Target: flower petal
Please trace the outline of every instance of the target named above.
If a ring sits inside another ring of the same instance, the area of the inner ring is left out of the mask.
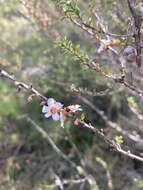
[[[61,118],[60,117],[58,113],[54,113],[53,115],[52,113],[52,119],[56,121],[57,121]]]
[[[76,104],[77,105],[71,105],[67,107],[71,110],[70,111],[74,113],[78,111],[82,111],[82,109],[80,105]]]
[[[61,111],[60,114],[60,119],[61,125],[60,125],[63,129],[64,127],[65,117],[63,113]]]
[[[45,113],[49,111],[49,110],[48,106],[46,106],[44,105],[42,109],[42,113]]]
[[[52,98],[49,98],[47,101],[48,106],[50,106],[54,104],[55,102],[56,101]]]
[[[57,106],[55,107],[59,109],[62,108],[63,105],[59,102],[57,102],[53,105]]]
[[[53,114],[51,112],[47,112],[45,115],[46,118],[48,118]]]
[[[82,109],[80,105],[75,105],[76,109],[76,111],[82,111]]]

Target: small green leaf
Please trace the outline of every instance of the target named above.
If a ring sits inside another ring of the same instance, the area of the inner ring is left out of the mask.
[[[80,118],[82,121],[85,119],[85,114],[83,113],[81,113]]]
[[[124,143],[124,141],[123,136],[119,135],[121,136],[116,136],[115,139],[116,143],[120,145]]]

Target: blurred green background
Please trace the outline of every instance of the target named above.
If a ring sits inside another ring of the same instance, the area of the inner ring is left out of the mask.
[[[28,6],[24,6],[22,2],[17,0],[0,0],[0,67],[15,75],[19,80],[32,85],[47,97],[52,97],[66,105],[75,104],[81,104],[87,121],[90,121],[95,127],[104,129],[106,134],[109,138],[123,141],[124,148],[131,150],[136,153],[142,155],[143,150],[142,133],[143,119],[139,119],[134,113],[134,109],[140,110],[140,115],[142,115],[143,105],[141,100],[122,87],[106,79],[96,72],[81,64],[69,54],[64,52],[57,44],[57,38],[65,36],[74,43],[79,43],[81,47],[81,51],[86,53],[93,59],[97,59],[106,71],[117,73],[117,65],[113,64],[114,57],[110,52],[106,52],[101,55],[97,55],[97,50],[99,46],[93,38],[72,23],[62,15],[56,1],[44,0],[27,1]],[[49,190],[56,189],[79,190],[139,190],[143,189],[143,164],[120,155],[105,144],[103,140],[88,130],[73,125],[72,121],[67,120],[64,129],[60,128],[59,122],[52,121],[52,119],[45,119],[41,111],[40,101],[35,96],[29,104],[26,98],[30,95],[22,89],[19,93],[10,81],[1,78],[0,81],[0,184],[0,190]],[[91,8],[94,7],[99,15],[103,18],[105,24],[108,24],[109,31],[119,34],[123,34],[131,30],[131,20],[126,0],[79,0],[78,3],[83,19],[88,20],[91,16],[96,25],[96,20],[91,13]],[[82,95],[72,92],[70,88],[72,84],[78,87],[86,88],[91,91],[94,90],[99,91],[106,90],[108,86],[112,86],[112,92],[104,96],[93,96]],[[121,130],[108,125],[107,121],[113,122],[119,126]],[[127,65],[129,72],[134,70],[138,74],[134,65]],[[139,88],[142,88],[142,83],[135,81]],[[84,101],[85,99],[93,105],[95,109]],[[128,39],[126,43],[131,44],[132,40]],[[104,120],[101,113],[108,117]],[[118,49],[122,51],[122,46]],[[135,142],[131,135],[135,137]]]

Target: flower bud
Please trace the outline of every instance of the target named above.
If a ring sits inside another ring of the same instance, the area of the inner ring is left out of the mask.
[[[131,61],[131,62],[136,60],[137,53],[135,48],[131,46],[128,46],[124,49],[123,54],[123,55],[127,61]]]

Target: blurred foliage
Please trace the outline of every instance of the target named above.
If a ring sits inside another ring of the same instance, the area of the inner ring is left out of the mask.
[[[80,63],[81,59],[86,62],[89,57],[93,59],[96,58],[108,73],[116,72],[118,65],[111,65],[113,57],[110,53],[106,52],[101,56],[96,55],[99,44],[97,45],[93,39],[80,29],[74,25],[67,19],[63,19],[63,14],[70,15],[77,19],[83,19],[91,26],[98,25],[100,31],[100,26],[96,21],[95,17],[91,14],[91,8],[95,7],[104,24],[112,33],[123,34],[131,31],[129,12],[127,4],[124,0],[87,0],[80,0],[76,1],[70,0],[37,0],[29,1],[33,9],[41,11],[37,17],[31,14],[26,7],[22,4],[20,0],[9,0],[11,1],[0,0],[0,58],[6,61],[2,64],[0,63],[0,67],[5,69],[15,74],[18,79],[32,85],[47,97],[53,97],[65,105],[76,104],[81,104],[84,111],[81,116],[81,118],[93,123],[96,127],[105,129],[108,136],[116,140],[118,144],[133,147],[133,150],[138,153],[138,149],[131,140],[107,126],[105,121],[90,107],[82,102],[78,94],[71,92],[70,88],[72,84],[92,91],[94,89],[99,92],[111,86],[113,87],[113,92],[104,96],[86,97],[90,102],[108,116],[109,120],[120,124],[122,129],[137,134],[142,125],[142,121],[138,122],[134,114],[142,114],[143,107],[140,100],[121,88],[86,66]],[[127,190],[140,190],[143,186],[143,165],[134,161],[117,154],[111,150],[105,144],[99,137],[95,136],[89,131],[73,125],[72,121],[68,120],[65,124],[65,129],[61,129],[58,122],[54,122],[50,119],[48,120],[43,117],[41,110],[40,101],[34,97],[32,102],[28,103],[27,98],[29,94],[23,91],[17,92],[12,83],[0,78],[0,167],[0,190],[48,190],[56,189],[57,175],[62,181],[67,180],[63,189],[106,190],[118,189]],[[57,146],[62,151],[76,164],[76,168],[74,168],[54,151],[50,144],[35,128],[36,127],[25,118],[29,117],[46,132]],[[48,25],[43,28],[37,18],[45,10],[48,17]],[[88,179],[81,183],[73,183],[69,181],[83,178],[88,175]],[[129,121],[140,128],[135,127],[131,129]],[[133,43],[129,39],[127,43]]]

